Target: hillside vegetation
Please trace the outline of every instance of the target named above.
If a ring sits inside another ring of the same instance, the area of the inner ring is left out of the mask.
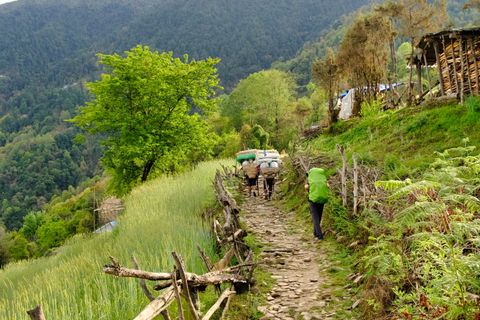
[[[337,20],[331,28],[324,31],[319,39],[306,42],[302,48],[293,58],[282,61],[278,61],[274,62],[273,67],[285,71],[293,73],[301,86],[306,86],[312,79],[311,69],[314,62],[318,59],[324,57],[328,48],[338,48],[347,28],[351,22],[360,11],[367,11],[363,8],[354,12],[346,12],[346,15]],[[477,25],[480,21],[476,10],[472,10],[475,6],[471,6],[468,10],[464,10],[464,5],[470,0],[447,0],[447,8],[449,15],[449,24],[455,28],[470,27]]]
[[[303,150],[314,156],[321,156],[321,165],[331,172],[330,182],[334,196],[327,206],[323,224],[334,237],[345,246],[339,256],[356,271],[354,290],[365,319],[378,319],[385,316],[406,319],[474,319],[480,314],[476,300],[480,292],[478,275],[480,271],[479,244],[480,226],[478,220],[480,209],[479,171],[480,159],[480,99],[471,96],[463,106],[455,104],[416,107],[387,112],[380,111],[369,116],[335,124],[333,133],[326,133],[303,144]],[[352,214],[352,154],[357,157],[362,174],[375,169],[379,174],[374,186],[367,186],[373,193],[364,200],[361,190],[360,211],[356,214]],[[342,165],[336,146],[344,144],[349,162],[348,207],[341,206],[339,177],[334,170]],[[295,193],[290,193],[287,206],[299,209],[304,219],[308,219],[306,204],[300,201],[303,187],[299,182]],[[297,176],[289,179],[300,182]]]
[[[95,53],[101,51],[105,53],[120,52],[140,43],[159,50],[172,51],[181,56],[186,52],[194,58],[220,57],[223,61],[220,67],[220,76],[228,87],[252,72],[268,67],[275,59],[292,57],[305,41],[316,39],[322,30],[330,26],[331,22],[343,14],[354,10],[368,2],[363,0],[349,1],[316,1],[308,0],[294,1],[226,1],[222,0],[208,1],[154,1],[150,0],[134,1],[34,1],[20,2],[0,7],[0,28],[3,41],[0,53],[0,74],[6,77],[1,92],[9,96],[12,92],[30,85],[47,84],[61,86],[73,83],[95,71]]]
[[[31,261],[24,261],[8,265],[5,269],[0,271],[0,319],[25,319],[25,311],[40,302],[44,308],[46,317],[50,319],[122,319],[133,318],[148,302],[135,279],[119,279],[102,273],[102,266],[107,262],[109,256],[114,256],[124,264],[131,265],[131,255],[136,255],[142,269],[156,271],[172,271],[174,264],[170,253],[175,250],[184,257],[188,270],[199,273],[205,271],[197,251],[197,245],[205,249],[208,255],[212,256],[213,240],[209,231],[209,226],[202,221],[201,212],[214,202],[214,195],[211,185],[215,170],[219,165],[218,161],[201,164],[196,170],[176,177],[167,177],[149,182],[135,189],[125,200],[125,210],[119,221],[119,226],[111,233],[75,237],[51,256]],[[208,298],[201,300],[208,302]]]
[[[334,126],[333,133],[322,135],[318,138],[309,142],[308,147],[313,152],[324,152],[339,159],[335,146],[341,144],[347,147],[347,154],[356,153],[361,162],[381,167],[385,179],[399,179],[414,176],[423,172],[443,150],[468,144],[480,147],[480,107],[478,98],[471,97],[464,106],[455,103],[420,106],[384,112],[379,110],[373,115],[339,122]],[[466,143],[464,139],[470,140]]]
[[[26,1],[21,0],[0,6],[0,145],[0,218],[10,231],[21,228],[23,217],[31,211],[39,211],[52,196],[101,172],[97,162],[102,152],[93,138],[82,141],[75,138],[79,131],[63,121],[74,116],[76,108],[92,98],[84,87],[84,82],[97,79],[101,69],[97,64],[96,53],[121,53],[139,44],[148,45],[153,49],[161,51],[172,51],[176,57],[188,54],[191,60],[217,57],[222,60],[218,66],[221,83],[228,91],[237,81],[253,72],[269,67],[274,60],[291,58],[306,41],[313,40],[338,17],[365,4],[366,0],[315,1],[311,0],[291,1],[226,1],[222,0],[182,1],[127,0],[119,1],[48,0]]]

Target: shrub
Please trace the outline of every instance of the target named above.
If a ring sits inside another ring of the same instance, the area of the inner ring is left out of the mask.
[[[380,99],[373,99],[369,101],[364,101],[361,103],[361,107],[360,114],[362,117],[367,118],[373,117],[379,114],[383,111],[383,101]]]
[[[44,252],[45,251],[51,248],[53,248],[61,245],[68,236],[68,232],[66,227],[66,223],[63,221],[48,221],[38,228],[37,234],[38,238],[38,242]]]

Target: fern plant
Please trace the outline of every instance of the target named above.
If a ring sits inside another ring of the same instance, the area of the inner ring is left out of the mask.
[[[367,232],[369,241],[362,251],[363,255],[359,266],[368,278],[379,279],[375,283],[389,283],[394,298],[391,302],[391,311],[399,317],[405,319],[480,319],[480,235],[480,154],[474,154],[475,147],[464,146],[440,152],[428,171],[418,180],[400,180],[378,181],[375,186],[389,193],[383,204],[395,212],[389,220],[375,219],[376,215],[372,212],[360,215],[358,223]],[[376,204],[367,208],[379,208],[378,199]],[[382,226],[371,227],[374,222]]]

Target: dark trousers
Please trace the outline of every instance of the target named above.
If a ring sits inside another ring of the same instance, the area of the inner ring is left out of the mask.
[[[311,213],[314,230],[314,236],[319,239],[323,239],[323,233],[322,233],[320,225],[323,212],[324,204],[325,203],[314,203],[310,201],[309,200],[310,209],[310,213]]]
[[[266,198],[271,199],[274,188],[274,184],[275,180],[274,176],[273,178],[266,177],[268,178],[265,178],[265,194]]]

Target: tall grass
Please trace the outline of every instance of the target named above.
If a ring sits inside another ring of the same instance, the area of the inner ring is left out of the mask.
[[[79,236],[72,239],[53,256],[31,261],[23,261],[10,265],[0,273],[0,319],[26,319],[26,311],[40,302],[48,319],[124,319],[133,318],[148,303],[135,279],[117,278],[104,274],[101,267],[108,262],[108,256],[115,256],[122,264],[132,266],[130,256],[135,254],[143,270],[164,271],[172,270],[174,264],[170,253],[175,250],[182,255],[189,271],[196,272],[205,272],[196,249],[197,244],[211,254],[214,245],[207,226],[203,223],[200,214],[203,208],[214,201],[214,195],[211,187],[214,171],[218,166],[217,161],[200,165],[196,170],[174,177],[167,177],[147,183],[133,190],[125,201],[125,211],[119,220],[119,227],[111,233],[99,235]]]

